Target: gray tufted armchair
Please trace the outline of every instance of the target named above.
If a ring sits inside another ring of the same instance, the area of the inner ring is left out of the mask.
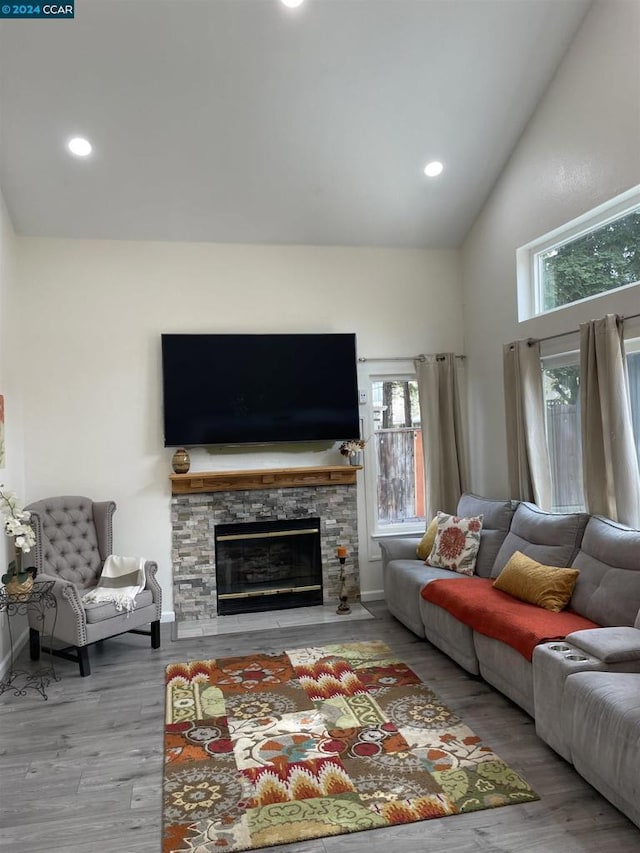
[[[118,612],[112,603],[82,603],[82,596],[97,584],[105,560],[112,552],[112,517],[117,505],[113,501],[95,502],[88,498],[77,496],[63,496],[38,501],[28,506],[36,536],[36,546],[23,557],[23,566],[37,569],[37,580],[53,580],[57,606],[54,631],[54,638],[67,644],[67,648],[53,650],[53,654],[78,663],[81,677],[90,675],[88,648],[90,644],[126,632],[150,635],[152,648],[160,647],[161,588],[156,580],[157,564],[148,560],[145,565],[146,587],[136,596],[134,610],[129,613]],[[41,624],[30,618],[30,653],[33,660],[39,659]],[[45,634],[50,635],[53,621],[44,625]],[[141,630],[141,626],[150,624],[149,630]],[[47,618],[53,620],[52,613]]]

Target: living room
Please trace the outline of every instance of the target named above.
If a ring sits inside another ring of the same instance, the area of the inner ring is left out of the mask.
[[[147,225],[159,208],[167,225],[198,213],[201,198],[187,212],[179,176],[143,204],[126,184],[107,202],[100,193],[117,177],[108,161],[107,142],[95,138],[100,178],[91,177],[91,160],[62,168],[55,184],[45,156],[26,164],[29,181],[13,170],[16,145],[30,146],[6,128],[22,99],[33,137],[40,137],[37,75],[17,81],[19,64],[52,39],[52,28],[93,27],[78,0],[75,22],[1,21],[0,42],[5,57],[0,102],[3,131],[0,260],[0,393],[4,394],[5,461],[0,480],[26,503],[65,493],[116,501],[115,532],[118,552],[156,559],[163,593],[163,661],[186,660],[181,644],[172,644],[173,592],[170,509],[171,448],[163,447],[160,336],[162,332],[356,332],[359,357],[388,360],[425,353],[452,352],[466,355],[471,491],[491,497],[506,497],[508,489],[501,344],[518,339],[577,332],[579,323],[609,313],[638,314],[638,286],[519,324],[515,250],[640,184],[640,79],[637,50],[640,28],[640,5],[634,0],[601,0],[584,4],[565,29],[565,43],[509,150],[505,150],[499,123],[493,129],[495,160],[475,163],[475,173],[496,172],[476,212],[457,211],[466,228],[426,248],[421,241],[328,243],[310,233],[288,241],[261,234],[242,240],[202,235],[164,240]],[[448,850],[603,850],[606,831],[611,847],[631,850],[638,831],[602,799],[576,781],[570,791],[583,798],[577,835],[562,831],[560,847],[550,817],[538,839],[539,814],[519,826],[510,809],[479,813],[457,840],[448,820],[413,825],[413,835],[393,837],[400,848],[421,849],[424,827]],[[288,446],[282,449],[193,449],[190,462],[194,472],[339,464],[337,447]],[[361,594],[415,664],[422,646],[381,616],[383,588],[379,550],[371,535],[365,500],[366,465],[357,476]],[[82,683],[71,663],[56,688],[77,702],[99,703],[102,690],[115,690],[151,652],[129,638],[117,649],[109,678],[100,667]],[[476,695],[483,698],[487,712],[476,710],[475,729],[492,713],[507,715],[488,724],[487,738],[494,742],[507,720],[516,729],[502,741],[508,748],[526,726],[523,714],[475,684],[462,695],[461,674],[433,655],[427,659],[453,699],[458,695],[466,717]],[[130,834],[109,848],[110,827],[100,826],[94,846],[83,843],[81,821],[65,847],[60,823],[50,843],[43,828],[51,816],[46,810],[33,821],[41,829],[22,845],[14,834],[16,850],[152,850],[154,844]],[[3,722],[19,714],[20,756],[27,754],[31,724],[58,743],[58,732],[47,732],[47,704],[37,698],[3,703]],[[223,642],[228,654],[306,643],[302,633]],[[312,851],[384,842],[385,831],[300,844],[296,849]],[[136,760],[122,754],[122,767],[96,773],[80,800],[87,809],[90,791],[99,803],[101,782],[110,798],[109,773],[136,773]],[[60,208],[60,223],[74,224],[76,234],[57,232],[36,215],[39,203]],[[137,792],[148,832],[156,833],[157,807],[148,808],[150,795],[142,786]],[[263,219],[278,207],[278,188],[266,183]],[[374,630],[356,626],[321,635],[328,642],[340,639]],[[142,700],[158,710],[163,696],[145,681]],[[97,231],[109,220],[108,204],[114,205],[122,232]],[[514,111],[527,73],[522,70],[510,83]],[[115,2],[110,14],[121,15],[122,52],[128,51],[126,15]],[[445,214],[448,203],[440,184],[433,204]],[[0,539],[0,560],[11,560],[11,541]],[[9,652],[7,626],[3,620],[0,659]],[[155,155],[141,148],[129,155],[133,164]],[[550,750],[532,748],[532,763],[543,763]],[[213,656],[203,639],[186,650]],[[322,186],[304,202],[322,208]],[[568,822],[560,790],[556,790],[555,809]],[[565,784],[571,769],[558,772],[550,786]],[[296,11],[295,25],[304,25],[307,2]],[[503,822],[508,846],[501,847],[496,823]],[[640,324],[630,319],[627,333],[640,337]],[[51,786],[57,779],[42,765],[39,771]],[[122,802],[114,795],[111,815],[121,814]],[[73,207],[78,192],[86,198],[84,210]],[[28,762],[15,760],[16,774],[28,771]],[[15,823],[25,828],[31,821],[26,811]],[[363,384],[369,375],[366,362],[359,367]],[[172,139],[185,131],[176,118]],[[56,70],[50,68],[51,86],[59,85]],[[106,704],[100,714],[120,712]],[[71,125],[83,120],[66,112]],[[243,219],[241,207],[228,218]],[[168,91],[167,104],[180,96]]]

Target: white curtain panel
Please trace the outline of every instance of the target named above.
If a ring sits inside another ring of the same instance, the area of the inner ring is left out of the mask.
[[[592,513],[604,515],[634,527],[640,527],[640,477],[633,433],[629,388],[623,336],[622,319],[612,313],[603,318],[580,325],[580,382],[584,489],[587,510]]]
[[[543,386],[539,343],[521,340],[503,345],[503,358],[508,470],[509,471],[510,498],[534,502],[543,509],[550,509],[552,497],[551,474],[545,427]]]
[[[425,503],[427,519],[433,518],[438,510],[454,514],[460,497],[468,489],[468,467],[465,435],[461,401],[462,372],[464,368],[464,361],[451,353],[423,356],[415,361],[421,419],[425,474]]]

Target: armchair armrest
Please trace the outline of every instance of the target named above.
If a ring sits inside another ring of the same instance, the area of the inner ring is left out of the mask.
[[[156,578],[158,567],[156,561],[145,561],[145,579],[146,577],[145,589],[152,592],[154,604],[156,605],[157,617],[160,620],[162,611],[162,589]]]
[[[640,670],[640,629],[622,626],[617,627],[589,629],[575,632],[566,636],[566,641],[581,650],[607,664],[622,663],[637,661]]]
[[[416,537],[392,538],[379,541],[379,545],[381,550],[383,563],[385,566],[388,562],[398,559],[418,559],[416,555],[416,549],[421,539],[420,535]]]
[[[56,635],[72,645],[81,646],[87,644],[86,623],[85,613],[81,599],[81,592],[74,583],[65,580],[58,577],[39,572],[36,577],[36,581],[46,581],[53,582],[52,592],[56,599],[56,607],[57,611],[55,615]],[[32,621],[30,613],[29,620],[30,627],[41,630],[43,626]],[[47,617],[45,632],[51,632],[51,627],[48,620],[54,618],[50,613]]]

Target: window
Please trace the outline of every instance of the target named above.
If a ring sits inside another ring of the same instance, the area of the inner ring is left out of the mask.
[[[425,522],[423,458],[417,383],[414,377],[408,376],[371,377],[372,451],[375,474],[375,505],[373,523],[373,533],[423,531]]]
[[[536,254],[540,311],[547,311],[627,285],[640,282],[640,208],[630,213],[610,221],[581,236]]]
[[[578,353],[572,353],[565,356],[543,358],[543,383],[545,402],[546,431],[552,477],[552,510],[560,513],[584,510],[579,392],[579,372]]]
[[[580,409],[580,376],[578,351],[559,356],[542,358],[546,429],[552,480],[552,511],[561,512],[584,511]],[[636,453],[640,464],[640,339],[626,340],[625,345],[629,382],[630,402]]]
[[[640,339],[626,342],[627,361],[629,381],[630,402],[635,443],[639,465],[640,463]]]
[[[640,188],[635,188],[555,231],[517,250],[519,321],[622,288],[640,283]]]

